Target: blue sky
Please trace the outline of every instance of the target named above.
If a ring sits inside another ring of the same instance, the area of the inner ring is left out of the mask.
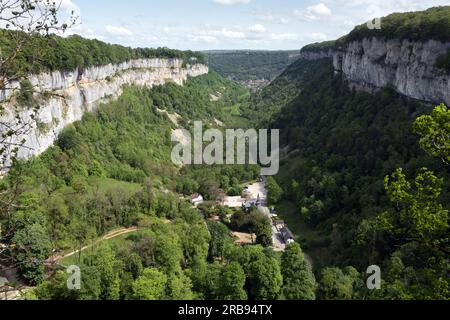
[[[63,0],[63,10],[75,10],[80,17],[79,24],[72,28],[70,33],[76,33],[89,38],[96,38],[104,41],[136,47],[151,47],[166,46],[171,48],[199,50],[212,49],[298,49],[307,44],[314,42],[335,39],[349,32],[355,25],[389,13],[419,10],[440,5],[450,5],[450,0],[307,0],[303,1],[283,0],[139,0]]]

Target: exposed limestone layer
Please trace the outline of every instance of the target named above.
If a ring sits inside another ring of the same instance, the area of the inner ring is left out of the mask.
[[[40,108],[38,112],[36,125],[31,126],[26,134],[10,142],[16,142],[25,138],[26,142],[24,147],[19,150],[19,158],[28,158],[40,154],[53,144],[60,132],[68,125],[81,119],[85,112],[93,111],[98,104],[109,99],[115,99],[120,96],[125,85],[133,85],[151,87],[164,84],[170,81],[182,86],[188,77],[195,77],[208,73],[208,67],[200,64],[183,67],[183,61],[179,59],[148,59],[125,62],[119,65],[110,65],[91,67],[84,70],[76,70],[69,72],[61,72],[45,73],[37,75],[32,75],[28,78],[38,92],[48,93],[44,95],[36,94],[36,98],[40,100]],[[8,123],[13,122],[14,113],[12,106],[14,99],[6,100],[12,97],[12,91],[2,93],[0,100],[4,101],[5,111],[1,121]],[[19,114],[26,123],[32,114],[31,110],[23,110]],[[5,128],[0,128],[0,132],[4,132]],[[18,83],[13,86],[19,87]]]
[[[400,93],[408,97],[432,103],[443,103],[450,104],[450,74],[436,67],[437,58],[447,52],[450,48],[450,43],[444,43],[433,40],[417,42],[403,39],[386,40],[374,37],[348,43],[332,52],[333,63],[336,72],[341,73],[351,86],[357,89],[373,92],[383,87],[390,86]],[[318,59],[331,56],[329,50],[320,53],[316,51],[304,52],[305,59]]]

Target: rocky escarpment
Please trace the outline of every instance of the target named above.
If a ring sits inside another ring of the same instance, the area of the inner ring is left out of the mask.
[[[337,46],[330,53],[330,49],[321,51],[313,50],[304,50],[303,55],[307,60],[332,57],[336,73],[342,74],[353,88],[373,92],[383,87],[390,86],[400,93],[408,97],[432,103],[443,103],[450,104],[450,74],[436,66],[437,59],[450,49],[450,44],[434,40],[422,41],[412,41],[405,39],[397,39],[387,40],[383,38],[371,37]]]
[[[68,72],[55,72],[29,76],[29,80],[35,89],[35,97],[39,105],[36,121],[30,121],[34,112],[25,106],[18,114],[24,123],[33,122],[31,126],[26,129],[20,137],[12,137],[9,143],[15,144],[25,138],[25,145],[21,147],[18,154],[19,158],[28,158],[41,153],[53,144],[60,132],[68,125],[81,119],[85,112],[93,111],[99,103],[119,97],[122,93],[122,88],[126,85],[133,85],[149,87],[164,84],[170,81],[182,86],[187,78],[199,76],[209,72],[208,67],[200,64],[190,65],[184,67],[182,59],[144,59],[130,61],[117,65],[110,65],[91,67],[84,70],[79,69]],[[17,109],[16,94],[20,87],[19,83],[13,83],[8,91],[3,91],[0,97],[4,110],[0,123],[14,123]],[[5,132],[6,128],[0,126],[0,132]]]

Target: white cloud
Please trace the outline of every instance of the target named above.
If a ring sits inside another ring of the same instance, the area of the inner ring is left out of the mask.
[[[396,12],[418,11],[421,10],[436,6],[442,6],[449,5],[449,0],[331,0],[336,5],[344,8],[353,9],[355,15],[358,14],[357,18],[365,20],[377,17],[385,16],[391,13]]]
[[[272,21],[274,20],[274,16],[271,14],[264,14],[266,15],[261,15],[260,14],[259,19],[266,21]]]
[[[77,24],[71,28],[68,29],[62,36],[66,37],[75,34],[79,35],[85,38],[102,40],[102,41],[106,40],[104,36],[97,34],[93,29],[82,24]]]
[[[218,4],[225,5],[245,4],[247,4],[251,2],[251,0],[213,0],[213,2]]]
[[[243,39],[246,37],[245,33],[238,31],[234,31],[226,28],[222,28],[221,31],[221,35],[222,35],[227,38],[236,39]]]
[[[313,15],[308,13],[309,12],[298,10],[294,10],[293,14],[301,19],[309,22],[317,20],[317,17]]]
[[[266,21],[270,21],[268,22],[275,20],[275,18],[271,13],[268,13],[264,14],[255,14],[258,18],[259,20]]]
[[[107,27],[106,25],[106,31],[110,34],[116,36],[132,36],[133,34],[131,31],[123,27],[112,26],[108,25]]]
[[[328,17],[332,15],[332,13],[331,9],[327,7],[324,3],[319,3],[319,4],[307,7],[306,10],[294,10],[294,14],[303,20],[308,21],[314,21],[318,20],[322,18]]]
[[[84,12],[83,24],[69,29],[67,34],[77,33],[85,37],[102,39],[109,42],[133,46],[148,47],[168,46],[173,48],[188,49],[293,49],[312,42],[334,39],[346,34],[355,26],[377,16],[383,16],[391,13],[425,9],[433,6],[449,4],[449,0],[314,0],[290,2],[271,0],[262,1],[240,0],[207,0],[214,14],[204,16],[200,21],[191,16],[195,8],[186,4],[178,8],[185,13],[160,16],[160,12],[144,11],[135,16],[122,16],[121,12],[110,16],[108,22],[97,20],[92,12]],[[83,11],[84,7],[78,0],[55,0],[57,3],[61,1],[61,13],[64,18],[71,11],[79,12],[78,1]],[[234,14],[223,9],[236,8]],[[236,25],[236,19],[241,19],[241,25]],[[217,18],[217,12],[222,13],[222,17]],[[189,19],[179,19],[186,15]],[[304,23],[311,20],[316,23]]]
[[[263,33],[267,30],[266,29],[263,25],[259,24],[255,24],[255,25],[248,27],[249,31],[256,33]]]
[[[307,13],[308,11],[309,13],[321,16],[330,16],[332,13],[330,9],[323,3],[318,4],[313,6],[309,6],[307,9]]]
[[[353,28],[356,25],[354,21],[349,19],[346,19],[342,21],[342,25],[349,28]]]
[[[203,35],[198,35],[192,34],[187,36],[190,41],[205,43],[207,43],[209,44],[218,42],[218,40],[215,36]]]
[[[80,13],[80,8],[71,0],[61,0],[60,7],[61,10],[67,13],[75,12],[73,13],[78,14]]]
[[[274,33],[270,35],[273,40],[288,41],[295,41],[300,39],[300,37],[298,34],[290,33]]]
[[[285,24],[290,23],[288,19],[284,17],[280,17],[279,15],[275,14],[271,11],[257,10],[255,10],[250,12],[251,15],[254,16],[259,20],[270,23],[279,24]]]

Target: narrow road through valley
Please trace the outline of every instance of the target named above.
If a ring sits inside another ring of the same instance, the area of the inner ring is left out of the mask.
[[[265,181],[262,182],[259,182],[249,185],[249,191],[252,199],[258,199],[258,197],[260,201],[260,205],[258,208],[260,212],[268,217],[271,223],[272,231],[272,235],[273,249],[276,251],[285,251],[286,245],[280,233],[273,222],[271,217],[270,210],[268,207],[268,192]]]

